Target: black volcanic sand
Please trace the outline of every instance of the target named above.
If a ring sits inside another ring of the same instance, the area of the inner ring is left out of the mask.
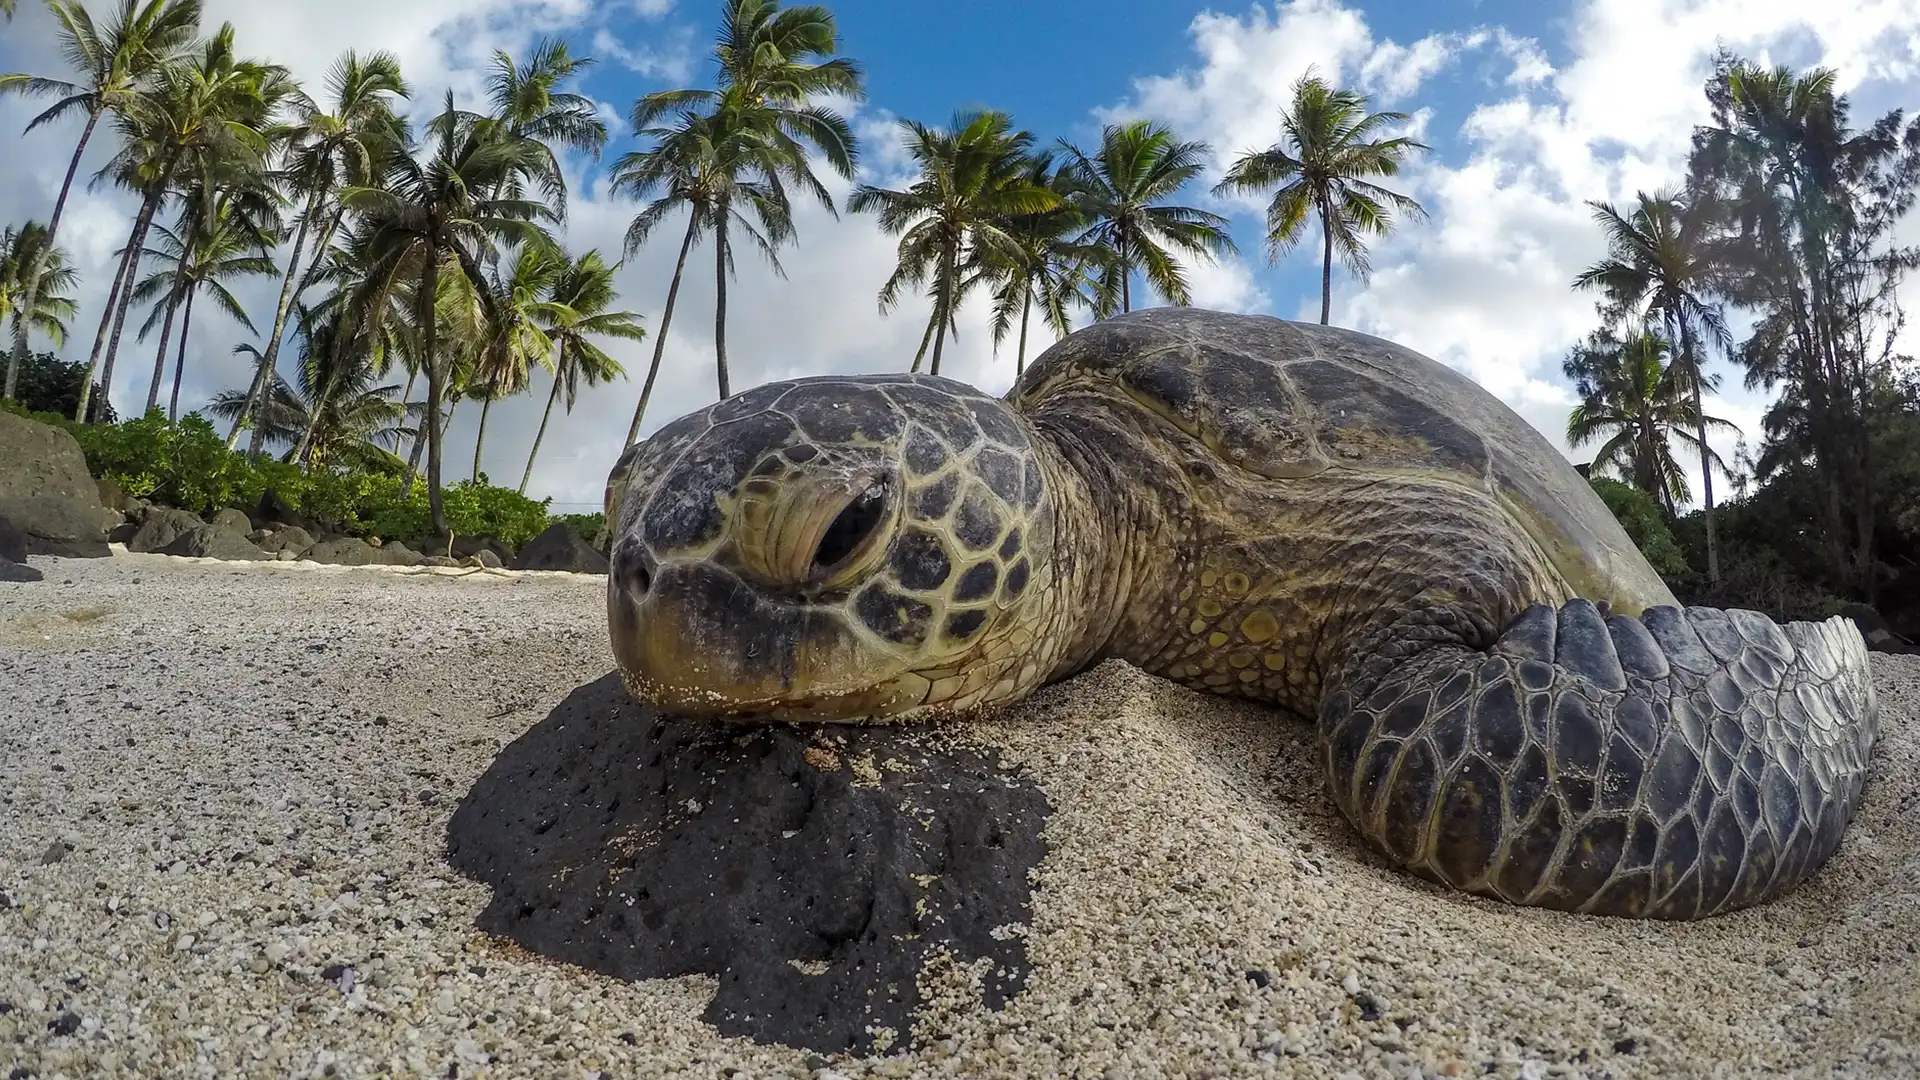
[[[477,925],[537,954],[629,980],[704,974],[718,978],[718,991],[702,1017],[723,1033],[827,1052],[875,1050],[874,1027],[893,1028],[896,1048],[909,1043],[922,966],[941,945],[962,965],[988,957],[982,1003],[997,1010],[1024,986],[1029,968],[1021,935],[993,936],[994,928],[1029,922],[1030,870],[1043,858],[1047,799],[1028,777],[1000,766],[990,752],[936,745],[922,729],[884,727],[729,726],[671,718],[633,703],[611,673],[574,691],[542,721],[504,749],[469,791],[448,825],[448,858],[455,868],[494,891]]]

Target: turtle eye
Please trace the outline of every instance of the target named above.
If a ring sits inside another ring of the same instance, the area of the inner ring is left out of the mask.
[[[883,479],[873,483],[851,501],[837,516],[823,535],[814,555],[812,567],[816,574],[829,573],[843,564],[870,542],[884,518],[888,492],[888,483]]]

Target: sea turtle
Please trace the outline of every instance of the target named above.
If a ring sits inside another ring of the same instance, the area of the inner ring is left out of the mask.
[[[627,692],[674,714],[752,720],[867,722],[936,719],[1014,700],[1111,657],[1198,689],[1263,701],[1317,722],[1317,749],[1335,804],[1376,851],[1429,880],[1506,902],[1601,914],[1688,920],[1736,909],[1788,892],[1833,854],[1861,796],[1879,721],[1864,642],[1846,619],[1784,624],[1753,612],[1681,606],[1579,473],[1533,428],[1469,378],[1401,346],[1353,331],[1188,308],[1139,310],[1072,333],[1040,355],[1003,400],[949,379],[901,374],[815,377],[766,384],[672,422],[623,453],[608,482],[610,640]]]

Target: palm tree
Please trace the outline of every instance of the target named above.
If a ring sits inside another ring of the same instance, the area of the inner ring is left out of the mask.
[[[146,410],[154,409],[164,377],[167,347],[174,316],[179,313],[181,326],[168,413],[171,422],[178,419],[178,403],[195,299],[203,292],[210,294],[217,305],[251,334],[257,332],[239,300],[225,283],[237,277],[271,275],[277,270],[270,253],[277,231],[262,191],[244,189],[210,192],[204,188],[188,193],[178,232],[159,225],[160,242],[147,253],[161,260],[163,266],[133,291],[133,301],[139,303],[158,300],[138,336],[143,341],[165,314]]]
[[[1592,463],[1595,468],[1611,467],[1631,483],[1658,499],[1671,520],[1689,497],[1685,474],[1671,452],[1675,440],[1699,450],[1701,444],[1697,431],[1706,426],[1737,431],[1736,426],[1719,417],[1698,417],[1685,375],[1667,361],[1670,343],[1651,328],[1643,328],[1623,342],[1605,332],[1597,333],[1563,363],[1563,371],[1574,381],[1581,400],[1570,413],[1566,431],[1570,446],[1577,447],[1605,438]],[[1708,447],[1707,458],[1724,468],[1717,454]]]
[[[381,374],[369,351],[337,347],[332,335],[338,331],[339,313],[321,315],[303,305],[293,326],[302,340],[296,385],[291,385],[276,371],[266,399],[256,410],[257,422],[267,429],[267,442],[288,445],[282,460],[293,462],[304,453],[310,468],[321,469],[337,465],[364,471],[396,471],[402,464],[394,451],[401,439],[413,435],[423,406],[396,399],[397,385],[378,385]],[[211,413],[232,420],[248,405],[246,391],[234,389],[219,393],[210,406]],[[242,343],[233,352],[253,357],[256,365],[263,359],[263,351]],[[318,392],[323,385],[335,390],[323,403]]]
[[[556,401],[565,393],[565,409],[570,413],[576,401],[581,380],[592,386],[625,374],[622,366],[593,342],[595,337],[612,337],[633,341],[643,340],[646,333],[638,314],[628,311],[606,311],[616,298],[613,281],[614,269],[607,266],[595,250],[568,264],[551,290],[551,301],[538,315],[554,347],[553,386],[518,490],[524,495]]]
[[[342,184],[370,184],[387,157],[402,150],[407,138],[405,121],[394,112],[394,102],[411,94],[393,54],[378,51],[363,58],[351,50],[336,61],[327,74],[325,109],[304,93],[292,94],[288,103],[292,116],[284,134],[289,152],[281,178],[302,206],[265,351],[246,397],[257,402],[276,363],[290,311],[318,275],[345,210],[333,200]],[[303,275],[300,266],[309,233],[318,220],[320,226],[311,263]],[[227,445],[232,450],[249,415],[244,407],[234,418]],[[259,455],[261,429],[257,428],[252,453]]]
[[[1131,310],[1130,278],[1137,270],[1172,305],[1191,303],[1185,276],[1171,248],[1191,256],[1210,259],[1237,251],[1224,217],[1195,208],[1164,204],[1204,169],[1210,149],[1203,141],[1180,142],[1166,126],[1143,120],[1104,127],[1099,150],[1091,157],[1066,141],[1060,140],[1075,187],[1075,202],[1090,222],[1075,242],[1106,247],[1112,255],[1102,266],[1097,288],[1101,314]]]
[[[566,180],[553,148],[557,146],[592,153],[596,159],[608,138],[608,130],[591,99],[581,94],[557,90],[559,84],[592,66],[593,58],[573,58],[563,40],[544,40],[536,44],[525,65],[517,66],[509,54],[496,50],[487,83],[491,120],[504,125],[511,136],[535,142],[543,153],[543,160],[533,174],[558,218],[565,219]],[[520,176],[509,177],[509,197],[521,198]]]
[[[777,245],[794,236],[785,181],[806,188],[831,213],[836,213],[830,194],[812,173],[808,156],[816,151],[841,177],[852,179],[857,151],[850,125],[837,111],[813,103],[816,97],[831,95],[859,103],[865,96],[859,64],[835,55],[839,44],[835,18],[825,6],[805,5],[782,9],[776,0],[727,0],[713,56],[718,69],[717,88],[672,90],[647,95],[634,104],[632,118],[635,130],[650,130],[666,115],[703,113],[713,118],[718,129],[709,133],[717,145],[735,145],[742,153],[716,155],[708,167],[729,166],[731,184],[711,175],[716,205],[709,221],[715,243],[715,346],[720,398],[730,396],[726,350],[726,286],[733,264],[729,228],[742,217],[731,208],[737,194],[745,194],[764,232],[751,238],[770,260]]]
[[[1429,148],[1409,137],[1373,138],[1384,126],[1406,122],[1406,114],[1395,112],[1368,113],[1368,97],[1354,90],[1333,88],[1310,70],[1292,86],[1292,102],[1281,112],[1282,141],[1262,151],[1245,153],[1238,158],[1215,189],[1216,194],[1274,192],[1267,210],[1266,237],[1270,260],[1276,261],[1299,241],[1311,216],[1318,214],[1323,234],[1322,303],[1320,323],[1327,324],[1330,318],[1331,270],[1336,247],[1348,271],[1364,283],[1371,271],[1362,235],[1386,236],[1392,228],[1395,209],[1414,217],[1425,217],[1425,210],[1416,200],[1373,183],[1371,178],[1395,176],[1408,152]]]
[[[119,117],[125,145],[100,173],[100,178],[111,176],[142,194],[142,205],[130,235],[121,296],[103,315],[102,329],[112,322],[102,365],[99,337],[90,364],[104,386],[111,388],[113,367],[146,239],[155,216],[178,177],[226,170],[259,171],[268,147],[267,120],[294,85],[285,67],[236,58],[233,49],[233,28],[229,22],[204,44],[193,60],[162,65],[153,72],[153,89],[137,94]]]
[[[777,254],[779,246],[794,235],[790,206],[780,182],[781,174],[793,167],[779,143],[737,110],[721,110],[710,114],[682,113],[676,126],[641,128],[640,135],[656,140],[651,149],[624,155],[613,169],[613,189],[643,197],[662,192],[631,221],[624,243],[628,255],[637,251],[664,217],[685,206],[690,219],[670,286],[652,365],[629,431],[629,443],[635,438],[651,394],[689,249],[699,235],[711,232],[722,255],[718,265],[717,332],[724,327],[724,284],[734,262],[727,235],[744,236],[778,274],[785,275]],[[723,340],[716,347],[716,377],[722,400],[731,394]],[[644,100],[634,108],[636,117],[645,115]]]
[[[0,324],[11,324],[12,341],[2,397],[14,400],[30,330],[38,329],[57,346],[63,344],[75,304],[69,292],[77,282],[77,273],[63,252],[51,245],[51,230],[29,221],[18,228],[8,227],[0,232]]]
[[[537,223],[554,219],[554,211],[539,202],[496,195],[513,174],[536,171],[542,160],[531,141],[501,137],[477,116],[457,110],[449,91],[443,110],[431,126],[432,150],[424,162],[405,155],[391,159],[380,186],[353,186],[341,191],[341,202],[364,218],[368,246],[367,277],[352,300],[356,311],[379,310],[401,280],[411,277],[418,283],[415,295],[416,320],[421,329],[421,363],[427,374],[428,392],[426,404],[429,505],[434,530],[448,536],[441,487],[442,408],[450,366],[438,353],[436,304],[443,261],[450,261],[490,305],[481,263],[501,239],[524,244],[550,242]]]
[[[1710,582],[1718,584],[1719,572],[1712,479],[1701,394],[1705,380],[1695,327],[1700,327],[1724,350],[1730,346],[1730,337],[1718,307],[1707,299],[1716,272],[1710,239],[1715,215],[1709,201],[1662,191],[1652,195],[1639,191],[1633,211],[1625,216],[1607,202],[1588,202],[1606,238],[1608,257],[1582,271],[1573,281],[1576,288],[1600,290],[1606,301],[1605,312],[1610,323],[1659,321],[1670,340],[1679,341],[1678,377],[1692,397],[1703,479],[1703,498]]]
[[[1018,263],[1022,248],[1006,228],[1013,216],[1043,212],[1058,206],[1061,199],[1050,189],[1035,183],[1024,156],[1033,139],[1030,132],[1012,130],[1012,120],[1004,111],[988,110],[956,114],[947,130],[935,129],[911,120],[898,121],[908,134],[909,152],[921,169],[918,179],[904,191],[859,184],[848,202],[850,211],[877,213],[882,230],[899,238],[896,268],[879,291],[879,305],[883,314],[897,303],[902,289],[931,280],[932,308],[926,333],[912,369],[917,372],[929,338],[932,342],[931,374],[939,374],[944,341],[954,326],[954,315],[968,288],[983,278],[962,275],[970,263]]]
[[[484,286],[493,292],[492,304],[486,305],[468,393],[482,400],[482,411],[474,449],[472,478],[478,482],[486,427],[492,402],[522,392],[528,385],[534,365],[555,370],[555,344],[543,328],[561,316],[550,297],[570,263],[563,252],[553,246],[537,243],[522,247],[507,274],[493,273]]]
[[[77,82],[18,73],[0,75],[0,96],[8,93],[57,98],[53,105],[34,118],[25,129],[27,133],[77,110],[86,112],[87,119],[72,155],[47,228],[47,251],[54,250],[72,184],[85,150],[102,116],[126,108],[154,70],[187,47],[197,32],[201,16],[201,0],[120,0],[116,18],[101,30],[80,0],[45,0],[60,29],[61,50],[71,69],[80,74]],[[41,270],[30,267],[21,288],[25,305],[33,307]],[[124,263],[107,298],[109,310],[115,304],[126,277]],[[16,338],[10,370],[25,362],[24,341]],[[82,393],[81,413],[91,387],[91,379]]]
[[[988,268],[987,273],[1000,281],[994,295],[992,334],[996,349],[1011,330],[1016,309],[1019,323],[1015,377],[1024,372],[1030,318],[1035,300],[1039,301],[1045,320],[1057,335],[1063,336],[1071,330],[1067,309],[1070,302],[1094,305],[1086,291],[1089,267],[1101,265],[1110,252],[1102,246],[1076,243],[1074,239],[1086,226],[1086,217],[1073,201],[1074,185],[1071,172],[1053,169],[1051,154],[1040,153],[1028,159],[1027,182],[1053,191],[1059,202],[1051,209],[1008,217],[1003,229],[1014,243],[1008,260]]]

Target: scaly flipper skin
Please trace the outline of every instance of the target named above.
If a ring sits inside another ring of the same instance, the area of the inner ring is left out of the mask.
[[[1321,754],[1335,802],[1374,848],[1422,877],[1507,902],[1597,914],[1666,919],[1698,919],[1763,902],[1791,890],[1833,855],[1860,799],[1878,726],[1865,645],[1845,620],[1779,626],[1755,612],[1661,606],[1633,620],[1577,599],[1558,609],[1533,605],[1486,651],[1445,644],[1413,645],[1413,635],[1358,660],[1353,680],[1326,696],[1319,719]],[[1431,613],[1419,625],[1445,624]]]

